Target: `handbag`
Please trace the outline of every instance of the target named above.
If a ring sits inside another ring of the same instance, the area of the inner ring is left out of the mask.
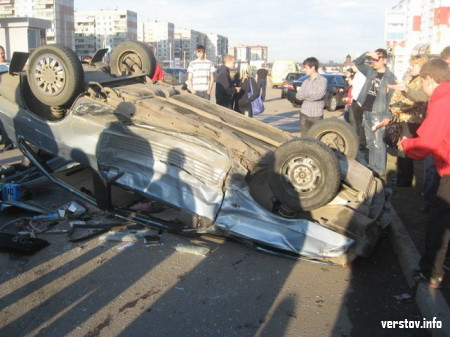
[[[399,123],[397,122],[391,122],[385,127],[383,139],[386,144],[390,147],[395,149],[397,148],[397,144],[400,139],[401,131],[401,127]]]
[[[263,102],[261,98],[261,91],[259,95],[255,100],[254,99],[251,103],[252,109],[252,113],[253,115],[257,115],[263,112],[264,112],[265,108]],[[251,79],[249,78],[248,78],[250,86],[250,92],[248,93],[248,97],[250,97],[253,95],[253,91]]]

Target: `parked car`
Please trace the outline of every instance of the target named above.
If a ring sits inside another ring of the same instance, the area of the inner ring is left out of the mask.
[[[305,76],[305,73],[295,72],[291,73],[288,73],[284,81],[281,86],[281,98],[285,98],[287,97],[287,93],[289,89],[293,89],[292,83],[296,80],[300,79],[301,77]]]
[[[382,214],[385,197],[382,182],[368,169],[351,158],[357,155],[342,151],[345,155],[340,154],[316,139],[295,136],[163,83],[153,85],[151,78],[156,61],[150,48],[141,42],[127,41],[113,49],[109,65],[102,61],[107,49],[98,50],[91,63],[82,65],[73,51],[62,45],[46,45],[36,49],[29,57],[27,71],[22,70],[29,56],[22,54],[18,61],[15,53],[8,73],[2,75],[0,90],[0,119],[7,134],[19,147],[32,164],[53,183],[68,190],[79,198],[121,218],[164,230],[205,233],[233,237],[261,251],[292,257],[304,256],[309,259],[346,263],[356,257],[369,254],[383,230]],[[69,186],[62,175],[54,175],[48,166],[42,164],[41,152],[66,159],[89,169],[93,176],[92,193],[86,194],[77,186]],[[124,197],[120,198],[120,205],[114,203],[114,192],[125,191],[135,199],[161,202],[172,212],[171,221],[160,215],[133,210],[126,205]],[[328,119],[316,124],[321,127],[315,130],[323,139],[337,136],[357,147],[357,137],[352,138],[339,131],[345,125],[339,120]]]
[[[299,72],[300,68],[296,62],[292,60],[277,60],[273,62],[273,63],[271,71],[271,78],[272,86],[273,88],[277,88],[282,85],[288,73],[295,72]]]
[[[346,105],[342,98],[347,97],[348,87],[345,80],[345,75],[331,74],[322,74],[319,76],[324,76],[327,80],[327,90],[325,98],[325,105],[326,109],[330,111],[334,111],[340,106]],[[305,76],[297,80],[292,83],[292,88],[288,89],[287,98],[292,103],[294,107],[298,107],[303,103],[295,97],[298,89],[309,76]]]

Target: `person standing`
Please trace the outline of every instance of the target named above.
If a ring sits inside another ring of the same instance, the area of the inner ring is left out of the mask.
[[[155,67],[155,69],[154,73],[152,77],[152,81],[154,84],[159,83],[161,83],[164,79],[164,74],[162,69],[159,63],[160,62],[158,62]]]
[[[209,100],[213,85],[214,85],[214,74],[216,71],[216,69],[211,61],[206,59],[205,47],[199,44],[196,49],[196,53],[197,59],[190,62],[187,72],[188,72],[188,86],[193,94],[206,99]]]
[[[391,114],[389,110],[389,104],[394,91],[386,86],[389,84],[395,84],[396,78],[395,76],[386,65],[388,56],[386,50],[381,48],[373,52],[368,52],[363,54],[354,61],[357,68],[366,78],[363,88],[358,96],[357,101],[361,104],[363,112],[363,122],[367,145],[369,152],[369,161],[368,166],[380,176],[384,176],[386,169],[386,161],[387,159],[386,146],[383,140],[384,130],[381,128],[389,123],[391,119]],[[367,60],[370,64],[365,64]]]
[[[235,69],[235,58],[230,55],[226,55],[223,59],[224,65],[220,66],[217,70],[216,83],[216,102],[217,104],[228,108],[233,110],[233,99],[234,95],[240,92],[241,88],[234,86],[230,74],[230,69]]]
[[[309,76],[297,90],[296,97],[298,100],[303,101],[300,113],[300,118],[301,134],[305,135],[311,126],[316,122],[323,119],[324,108],[325,104],[325,98],[327,87],[327,79],[324,77],[319,75],[318,71],[319,67],[319,62],[315,57],[311,57],[304,60],[303,65],[305,74]]]
[[[393,121],[398,122],[401,127],[401,132],[400,136],[405,136],[409,138],[413,138],[417,136],[416,132],[425,117],[427,103],[423,102],[415,102],[407,98],[403,95],[402,91],[396,90],[394,93],[389,106],[393,116]],[[399,187],[408,187],[412,186],[412,183],[414,171],[414,161],[406,156],[403,151],[399,151],[397,157],[397,175],[395,185]],[[408,82],[405,86],[414,90],[419,90],[422,86],[422,85],[419,75],[422,66],[428,62],[428,57],[423,55],[417,55],[410,58],[410,66],[408,70],[410,76],[411,76]]]
[[[3,46],[0,46],[0,64],[6,64],[8,63],[6,59],[6,54],[5,50]]]
[[[238,87],[241,87],[240,92],[236,96],[236,101],[235,110],[240,113],[244,115],[249,117],[253,117],[252,108],[251,102],[258,98],[260,94],[260,90],[255,80],[251,75],[251,71],[247,63],[241,63],[239,66],[239,72]]]
[[[3,144],[3,150],[5,151],[14,148],[14,145],[7,135],[1,122],[0,120],[0,135],[1,137],[0,144]],[[5,69],[9,67],[9,63],[6,58],[6,54],[4,49],[3,46],[0,46],[0,65],[5,65]],[[0,78],[0,83],[1,81],[1,76]]]
[[[366,144],[366,139],[363,126],[363,113],[362,109],[361,104],[356,101],[364,85],[366,78],[353,64],[352,68],[354,72],[354,75],[352,83],[352,100],[350,109],[349,118],[350,123],[355,129],[357,133],[359,140],[360,144],[360,148],[365,148]]]
[[[266,94],[266,90],[268,77],[269,72],[266,69],[266,65],[264,64],[262,64],[260,69],[257,70],[256,77],[256,81],[261,91],[261,97],[262,101],[265,101]]]
[[[425,242],[425,252],[420,261],[420,268],[421,276],[427,280],[431,288],[440,288],[443,280],[444,272],[443,267],[450,239],[450,118],[450,69],[445,61],[441,59],[432,59],[421,68],[420,75],[423,89],[430,98],[427,110],[427,115],[422,124],[417,131],[418,138],[404,138],[398,142],[398,148],[411,158],[417,160],[425,159],[430,153],[434,159],[440,179],[436,198],[429,211]]]
[[[442,51],[440,55],[441,57],[448,65],[450,68],[450,46],[446,46]]]

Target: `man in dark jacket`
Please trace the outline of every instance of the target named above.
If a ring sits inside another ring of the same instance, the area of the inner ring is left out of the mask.
[[[235,58],[230,55],[226,55],[223,60],[224,64],[218,68],[216,80],[216,103],[225,107],[232,109],[233,97],[235,94],[240,92],[240,88],[234,86],[230,75],[230,69],[234,69],[235,65]]]

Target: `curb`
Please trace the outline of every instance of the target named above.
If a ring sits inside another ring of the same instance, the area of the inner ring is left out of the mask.
[[[414,245],[401,220],[398,216],[389,200],[386,204],[388,211],[392,216],[392,220],[389,228],[388,235],[391,243],[396,253],[404,275],[411,290],[421,313],[422,317],[428,321],[432,321],[433,317],[442,322],[442,328],[429,329],[433,337],[435,336],[444,337],[450,337],[450,309],[441,291],[429,288],[427,284],[423,283],[417,283],[414,277],[414,272],[419,269],[419,265],[420,255],[417,249]]]

